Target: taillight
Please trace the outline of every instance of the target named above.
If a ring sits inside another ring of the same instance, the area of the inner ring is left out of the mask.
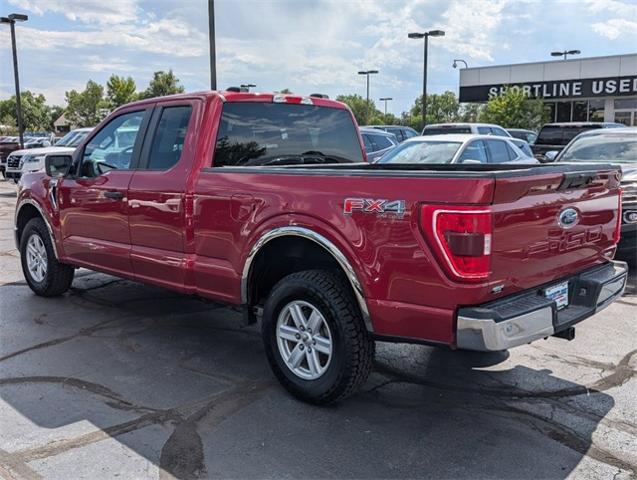
[[[615,243],[619,243],[621,236],[622,211],[622,196],[623,192],[622,188],[619,189],[618,202],[617,223],[613,238]]]
[[[430,245],[444,262],[446,269],[454,278],[462,280],[479,281],[488,278],[491,269],[492,215],[491,210],[472,207],[465,207],[441,208],[441,206],[425,205],[421,207],[421,228]]]

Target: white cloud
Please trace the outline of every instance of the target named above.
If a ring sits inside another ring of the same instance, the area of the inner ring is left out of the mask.
[[[606,38],[613,40],[629,35],[634,36],[637,32],[637,3],[633,0],[626,1],[614,0],[588,0],[587,3],[592,13],[598,16],[605,14],[613,17],[600,22],[596,22],[591,25],[593,31]]]
[[[72,21],[78,20],[84,22],[102,24],[117,24],[128,23],[137,16],[140,10],[137,0],[83,0],[79,1],[75,0],[9,0],[9,3],[40,16],[48,12],[62,14]]]
[[[615,40],[620,37],[626,35],[637,35],[637,21],[631,21],[623,19],[612,19],[607,21],[594,23],[592,27],[595,32],[611,40]]]

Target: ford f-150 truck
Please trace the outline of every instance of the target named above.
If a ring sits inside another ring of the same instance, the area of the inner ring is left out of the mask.
[[[354,392],[370,373],[376,340],[425,343],[460,349],[499,351],[553,335],[572,338],[575,325],[608,305],[624,291],[626,264],[612,261],[620,231],[620,172],[613,165],[503,165],[367,164],[356,122],[345,105],[323,98],[235,92],[204,92],[141,101],[121,107],[92,131],[72,155],[48,155],[45,172],[26,173],[20,186],[15,217],[15,234],[26,282],[40,296],[60,295],[70,287],[76,267],[83,267],[242,307],[245,324],[260,321],[267,358],[277,378],[293,394],[317,405],[337,401]]]

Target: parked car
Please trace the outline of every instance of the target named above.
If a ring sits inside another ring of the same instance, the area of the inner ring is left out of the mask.
[[[418,132],[416,132],[413,128],[405,126],[395,125],[371,125],[363,128],[373,128],[385,131],[394,135],[399,143],[413,137],[418,136]]]
[[[368,161],[373,162],[380,158],[395,147],[399,142],[394,135],[378,129],[361,127],[360,129],[361,135],[363,139]]]
[[[493,135],[510,138],[511,136],[505,129],[498,125],[482,123],[442,123],[438,124],[430,124],[425,126],[421,135],[461,134]]]
[[[623,128],[626,126],[620,123],[604,122],[571,122],[567,123],[553,123],[545,124],[541,129],[532,147],[534,155],[542,162],[554,162],[559,152],[572,140],[581,133],[590,130],[612,128]]]
[[[528,157],[534,158],[534,156],[531,148],[528,142],[524,140],[518,138],[514,138],[512,137],[508,139],[517,147]]]
[[[380,159],[380,163],[412,164],[416,163],[479,164],[535,164],[539,163],[535,158],[527,155],[516,146],[510,138],[496,137],[489,135],[447,134],[416,137],[404,142]]]
[[[6,164],[6,178],[11,180],[16,184],[20,179],[24,173],[43,170],[45,166],[45,159],[48,154],[54,153],[58,154],[72,152],[90,132],[93,128],[79,128],[69,132],[52,146],[37,148],[18,150],[12,152],[8,157]]]
[[[5,176],[6,169],[7,159],[10,153],[20,148],[19,138],[15,136],[3,136],[0,140],[0,172]]]
[[[260,320],[266,358],[283,386],[301,399],[318,404],[333,403],[355,392],[371,371],[375,341],[427,342],[459,349],[498,351],[550,336],[573,338],[573,325],[599,312],[622,294],[628,272],[625,263],[610,261],[619,235],[619,168],[607,164],[589,165],[398,165],[366,163],[355,119],[345,104],[326,99],[264,93],[205,92],[142,100],[119,108],[97,127],[72,154],[48,155],[45,172],[25,174],[17,199],[14,231],[26,283],[39,296],[60,295],[70,287],[76,268],[81,267],[241,306],[245,324]],[[111,149],[120,131],[134,130],[132,150]],[[409,147],[414,138],[396,148]],[[568,180],[568,193],[561,187]]]
[[[509,134],[513,137],[526,141],[530,145],[534,143],[538,135],[537,132],[531,130],[510,128],[511,129],[506,129]]]
[[[618,246],[618,256],[637,264],[637,126],[619,129],[600,129],[582,133],[573,139],[560,153],[556,159],[557,162],[573,162],[582,163],[601,162],[616,163],[621,167],[623,174],[621,184],[623,192],[622,199],[622,215],[621,240]]]

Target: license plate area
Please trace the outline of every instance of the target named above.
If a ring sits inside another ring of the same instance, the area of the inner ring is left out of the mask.
[[[569,291],[569,287],[568,280],[555,285],[548,287],[544,289],[544,295],[546,298],[555,302],[558,310],[560,310],[568,306]]]

